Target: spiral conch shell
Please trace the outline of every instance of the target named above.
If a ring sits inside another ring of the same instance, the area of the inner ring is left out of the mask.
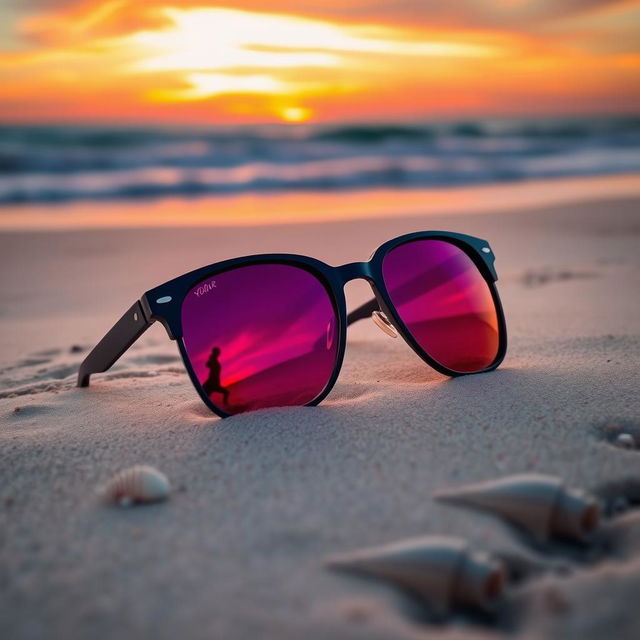
[[[455,489],[436,492],[433,496],[436,500],[456,505],[468,506],[493,513],[518,526],[532,536],[537,543],[544,543],[555,537],[585,543],[598,527],[600,519],[600,508],[596,498],[580,490],[567,488],[560,478],[538,474],[521,474]]]
[[[346,554],[330,556],[326,561],[329,567],[385,580],[418,596],[436,616],[444,616],[457,607],[477,609],[486,612],[493,611],[504,590],[506,573],[502,564],[485,553],[470,551],[466,542],[457,538],[434,536],[427,536]]]
[[[137,465],[117,473],[107,484],[103,490],[103,495],[108,501],[117,503],[121,506],[128,506],[135,504],[158,502],[168,498],[170,490],[170,485],[166,476],[155,468],[144,465]]]

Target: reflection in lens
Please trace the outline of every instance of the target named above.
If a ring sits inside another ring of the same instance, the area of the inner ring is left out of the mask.
[[[499,347],[499,334],[497,313],[489,286],[472,260],[463,250],[451,243],[441,240],[425,239],[408,242],[392,249],[383,260],[383,278],[391,300],[399,316],[417,343],[429,356],[448,369],[462,373],[476,372],[485,369],[495,361]]]
[[[226,413],[236,413],[268,407],[306,404],[313,400],[324,390],[332,375],[336,361],[338,345],[337,332],[338,321],[332,299],[318,278],[303,268],[287,264],[254,264],[236,268],[216,275],[193,287],[184,300],[182,306],[183,341],[187,355],[204,392],[215,406]]]

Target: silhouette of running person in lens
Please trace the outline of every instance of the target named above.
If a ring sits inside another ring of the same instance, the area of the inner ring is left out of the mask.
[[[204,390],[208,396],[215,392],[222,393],[224,404],[228,404],[229,390],[222,386],[220,378],[221,374],[221,364],[219,360],[220,350],[218,347],[214,347],[212,350],[206,365],[210,371],[208,379],[204,382],[203,387]]]

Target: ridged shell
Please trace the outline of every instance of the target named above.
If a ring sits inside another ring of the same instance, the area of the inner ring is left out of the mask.
[[[434,498],[439,501],[457,505],[466,506],[493,513],[518,526],[529,534],[538,542],[542,543],[554,538],[562,538],[575,541],[586,542],[598,527],[600,518],[600,508],[596,498],[580,490],[567,488],[561,478],[538,474],[521,474],[449,490],[445,490],[434,493]]]
[[[107,484],[102,491],[106,500],[116,503],[122,506],[129,506],[134,504],[152,503],[168,499],[170,491],[170,485],[167,477],[162,473],[153,467],[144,465],[137,465],[119,472]]]
[[[331,556],[326,560],[329,567],[385,580],[418,596],[436,616],[444,616],[456,607],[471,608],[487,612],[493,611],[504,590],[506,575],[502,562],[482,552],[471,551],[465,541],[457,538],[430,536],[393,543],[380,547],[355,551],[351,553]]]

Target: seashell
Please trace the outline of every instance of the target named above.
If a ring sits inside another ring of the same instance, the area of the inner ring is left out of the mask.
[[[121,506],[128,506],[135,504],[158,502],[168,498],[170,490],[170,485],[166,476],[155,468],[144,465],[137,465],[119,472],[104,486],[103,495],[108,501],[117,503]]]
[[[538,474],[522,474],[450,490],[445,490],[433,493],[435,500],[452,504],[466,506],[492,512],[529,533],[537,542],[542,543],[554,538],[562,538],[575,541],[585,542],[598,527],[600,520],[600,508],[596,498],[580,490],[566,488],[562,480],[556,477]]]
[[[499,561],[482,552],[472,552],[465,541],[457,538],[429,536],[339,555],[330,556],[326,561],[329,567],[385,580],[418,596],[437,616],[446,616],[454,607],[470,608],[488,612],[493,611],[503,592],[506,578],[505,570]]]
[[[632,435],[628,433],[621,433],[616,436],[614,443],[618,447],[626,449],[635,449],[635,441]]]

